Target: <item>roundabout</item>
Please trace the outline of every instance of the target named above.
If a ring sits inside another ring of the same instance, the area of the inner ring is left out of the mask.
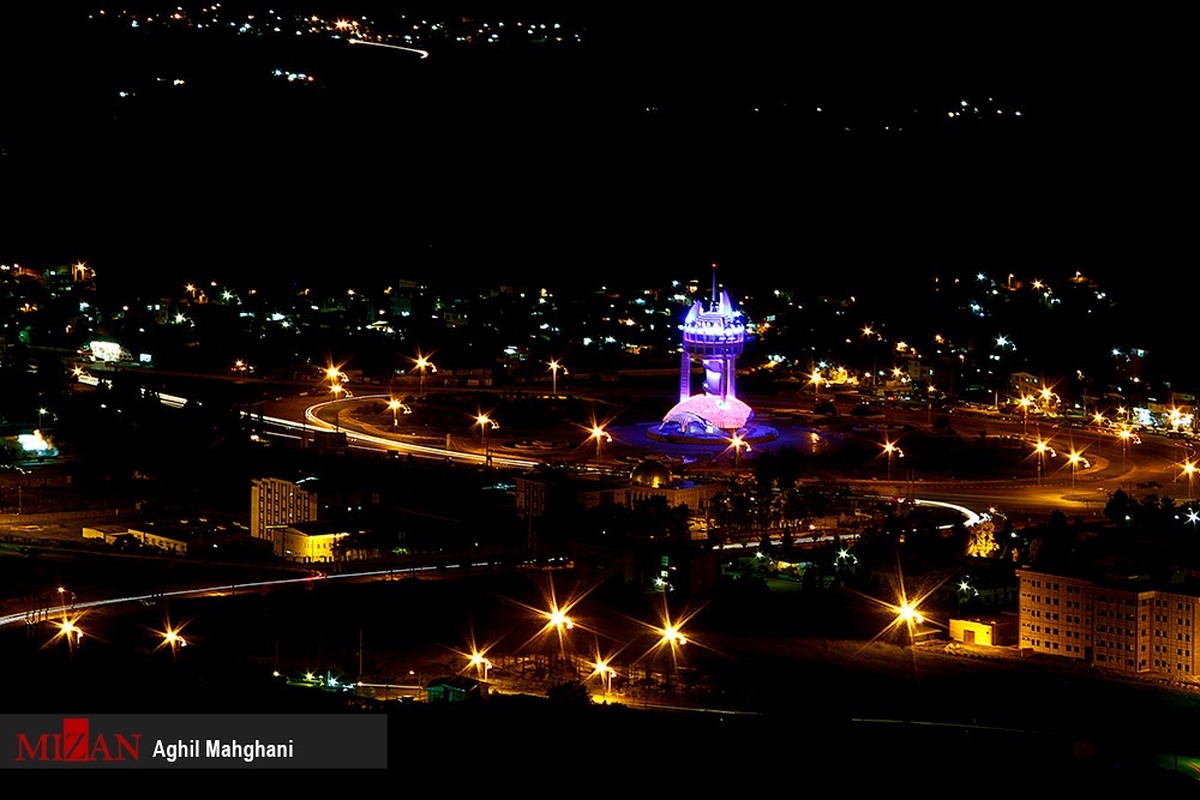
[[[298,396],[270,401],[259,420],[258,435],[297,438],[342,434],[347,448],[387,453],[397,457],[520,470],[549,466],[625,480],[633,467],[650,457],[668,464],[675,475],[700,480],[732,480],[758,473],[758,463],[778,458],[798,462],[801,481],[836,482],[873,495],[954,502],[980,510],[1001,508],[1026,521],[1044,519],[1054,511],[1090,518],[1102,517],[1108,497],[1118,489],[1133,492],[1156,485],[1183,502],[1189,499],[1189,476],[1179,474],[1177,443],[1149,435],[1137,448],[1090,430],[1086,435],[1068,426],[1037,430],[1036,440],[1021,437],[1022,421],[962,412],[953,416],[951,425],[928,425],[926,410],[891,407],[887,418],[869,422],[850,416],[817,415],[786,397],[766,395],[752,397],[768,433],[760,438],[749,425],[738,448],[732,436],[676,437],[663,434],[654,410],[664,407],[663,397],[628,387],[613,387],[601,393],[568,397],[494,390],[438,390],[421,399],[404,398],[413,412],[393,419],[386,392],[317,402],[312,397]],[[1080,449],[1088,459],[1072,465],[1063,456],[1038,458],[1037,441],[1054,441],[1059,450]],[[497,423],[484,434],[476,420],[481,412]]]

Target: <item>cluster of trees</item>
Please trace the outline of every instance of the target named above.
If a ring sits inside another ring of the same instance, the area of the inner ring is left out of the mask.
[[[1189,515],[1200,511],[1200,504],[1189,502],[1179,506],[1172,497],[1152,494],[1146,496],[1139,500],[1119,488],[1110,494],[1104,510],[1105,516],[1115,525],[1121,528],[1150,531],[1161,531],[1188,526],[1196,527],[1197,523],[1192,521]]]

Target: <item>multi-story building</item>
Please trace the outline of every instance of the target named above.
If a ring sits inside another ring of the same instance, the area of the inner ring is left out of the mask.
[[[253,479],[251,490],[251,510],[250,531],[253,538],[273,540],[272,529],[316,520],[318,516],[318,498],[314,487],[311,491],[306,485],[310,479],[302,479],[295,482],[281,478],[268,477]]]
[[[1200,663],[1192,640],[1193,622],[1200,619],[1200,588],[1180,579],[1160,583],[1144,575],[1068,575],[1025,568],[1016,571],[1020,582],[1019,605],[1019,636],[1021,649],[1080,660],[1103,668],[1127,672],[1149,672],[1177,678],[1200,674]]]

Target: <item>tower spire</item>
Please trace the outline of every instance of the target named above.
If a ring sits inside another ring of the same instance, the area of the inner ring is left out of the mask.
[[[711,299],[712,307],[715,308],[717,303],[717,263],[713,262],[711,265],[712,271],[712,290]]]

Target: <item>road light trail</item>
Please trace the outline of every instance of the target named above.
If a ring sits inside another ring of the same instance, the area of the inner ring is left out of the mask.
[[[352,38],[348,40],[350,44],[362,44],[399,50],[416,54],[423,60],[429,57],[429,51],[410,47]]]
[[[449,459],[457,462],[481,464],[487,461],[486,454],[459,452],[431,446],[415,444],[347,429],[343,426],[335,426],[318,417],[319,410],[340,401],[329,401],[308,407],[304,413],[305,423],[272,416],[259,417],[251,412],[243,412],[243,415],[291,430],[298,430],[316,427],[328,430],[338,430],[346,435],[348,440],[368,444],[378,448],[408,453],[442,460]],[[492,462],[499,465],[520,468],[534,468],[540,463],[534,460],[497,455],[492,453]],[[387,398],[387,394],[357,397],[356,400]]]
[[[479,561],[441,565],[427,565],[344,573],[333,575],[323,573],[298,577],[236,583],[225,583],[206,587],[174,590],[71,603],[66,609],[71,612],[103,607],[147,601],[157,602],[165,598],[216,596],[241,593],[252,590],[296,584],[313,584],[324,581],[402,576],[420,572],[435,572],[439,570],[482,568],[496,566],[497,562]],[[17,613],[0,616],[0,628],[25,621],[43,612],[51,616],[61,609],[57,606],[48,606]]]
[[[978,513],[965,506],[959,504],[941,501],[917,498],[913,501],[915,505],[931,506],[950,509],[962,514],[965,518],[963,524],[967,527],[972,527],[985,519]],[[952,525],[944,525],[942,529],[953,527]]]

